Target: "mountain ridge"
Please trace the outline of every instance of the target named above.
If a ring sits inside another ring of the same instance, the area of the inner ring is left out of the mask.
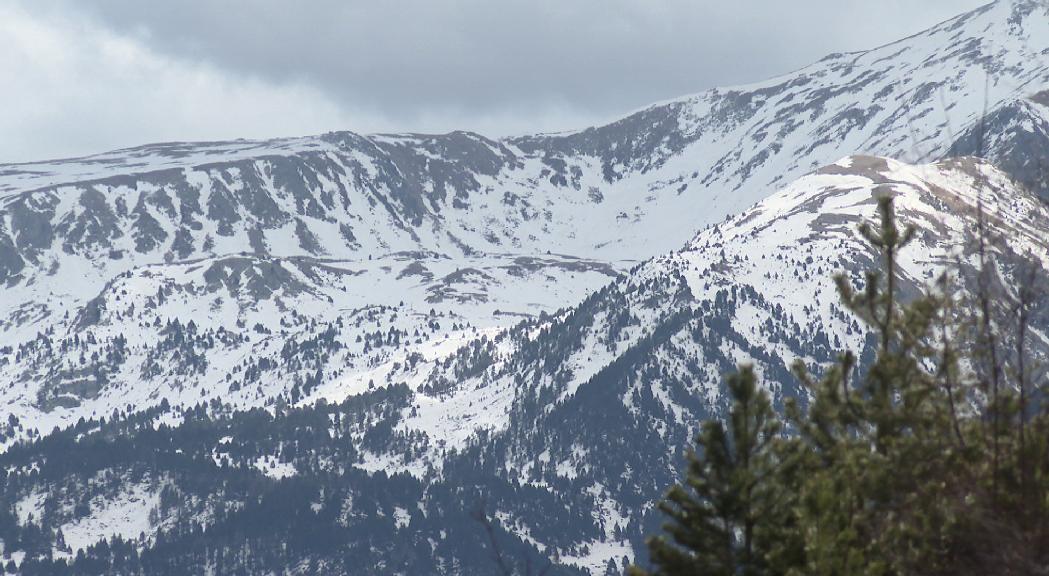
[[[58,386],[55,375],[85,369],[56,362],[42,373],[17,361],[17,347],[36,347],[38,332],[72,335],[107,302],[116,310],[116,279],[131,275],[154,295],[179,275],[141,275],[148,270],[207,260],[216,270],[233,265],[286,308],[267,317],[252,313],[249,297],[229,319],[275,333],[295,322],[284,301],[311,292],[336,308],[404,305],[416,322],[397,328],[425,334],[431,307],[483,331],[505,329],[513,316],[554,312],[556,285],[567,289],[565,305],[640,261],[684,246],[699,229],[753,203],[783,183],[874,142],[882,155],[899,157],[923,142],[912,135],[916,128],[927,127],[928,160],[955,155],[987,155],[1030,186],[1038,179],[1030,158],[1019,162],[1016,150],[1049,150],[1049,129],[1023,130],[1030,118],[1046,118],[1038,97],[1011,86],[1036,81],[1049,86],[1049,58],[1031,58],[1049,52],[1049,18],[1039,19],[1040,4],[1018,0],[989,4],[908,39],[869,51],[829,57],[797,72],[742,88],[715,89],[648,108],[607,125],[558,136],[531,136],[494,140],[462,131],[441,135],[359,135],[349,132],[267,141],[148,145],[67,162],[0,166],[0,280],[10,296],[1,308],[0,347],[11,350],[0,374],[8,389],[0,398],[18,412],[52,419],[48,389]],[[320,287],[301,288],[320,277],[294,279],[289,258],[336,261],[343,272],[364,270],[386,292],[355,296],[347,283],[335,295]],[[185,311],[159,307],[157,297],[138,302],[137,311],[108,316],[117,333],[141,332],[143,345],[160,345],[165,336],[133,327],[134,322],[157,325],[153,315],[172,314],[186,324]],[[951,113],[962,116],[964,131],[956,137],[951,123],[924,112],[918,127],[893,109],[933,108],[937,93],[952,95]],[[241,286],[228,283],[220,295],[201,277],[189,293],[236,300]],[[85,397],[71,396],[60,420],[68,423],[83,414]],[[499,306],[467,313],[485,291],[504,295]],[[986,69],[997,86],[982,94],[970,66]],[[896,85],[892,108],[865,97]],[[546,295],[515,302],[513,284],[534,283],[519,291]],[[334,321],[334,311],[312,305],[313,321]],[[206,397],[217,393],[215,381],[191,380]],[[17,389],[28,380],[42,382],[39,391]],[[418,295],[414,301],[387,297],[397,291]],[[114,374],[111,369],[85,362],[90,372]],[[263,352],[238,351],[242,363]],[[397,283],[379,279],[387,269]],[[82,390],[105,389],[100,380]]]

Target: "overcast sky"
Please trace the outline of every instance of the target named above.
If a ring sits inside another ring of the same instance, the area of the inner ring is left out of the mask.
[[[572,129],[609,120],[647,104],[718,86],[756,81],[796,69],[833,52],[861,50],[899,39],[981,4],[984,0],[475,0],[0,0],[0,163],[80,155],[149,142],[299,135],[346,129],[362,132],[475,130],[492,136]]]

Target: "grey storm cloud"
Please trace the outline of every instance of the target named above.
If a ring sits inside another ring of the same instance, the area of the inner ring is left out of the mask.
[[[206,66],[235,81],[309,87],[336,108],[354,112],[331,120],[357,123],[330,129],[441,131],[462,128],[500,134],[575,128],[614,117],[647,104],[717,86],[757,81],[801,67],[829,53],[870,48],[911,34],[985,2],[978,0],[454,0],[187,0],[172,2],[131,0],[15,0],[27,15],[60,16],[66,22],[129,39],[175,62]]]
[[[419,111],[496,112],[508,109],[526,113],[547,103],[613,114],[659,100],[719,85],[754,81],[790,70],[831,52],[863,49],[907,35],[978,4],[956,0],[731,0],[304,0],[190,0],[175,2],[143,2],[139,0],[76,0],[78,6],[117,31],[138,35],[153,47],[179,57],[209,61],[227,69],[276,81],[304,81],[321,89],[337,100],[406,120]]]

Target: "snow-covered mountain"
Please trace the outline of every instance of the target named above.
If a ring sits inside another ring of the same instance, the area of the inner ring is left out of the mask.
[[[581,506],[604,511],[599,523],[622,525],[630,538],[607,533],[586,543],[591,552],[584,563],[597,572],[611,559],[638,552],[642,534],[656,530],[660,519],[645,515],[680,468],[681,457],[704,419],[721,417],[728,408],[722,377],[743,363],[752,363],[778,402],[787,396],[806,398],[789,368],[799,358],[816,370],[847,349],[866,361],[875,349],[866,328],[839,304],[832,273],[844,271],[859,285],[864,271],[877,266],[877,255],[855,232],[861,221],[876,222],[876,197],[892,194],[902,223],[917,226],[917,236],[900,261],[901,290],[909,294],[932,288],[939,274],[949,270],[958,299],[975,288],[977,203],[981,203],[991,224],[997,277],[1007,293],[1022,283],[1020,262],[1033,261],[1044,278],[1049,268],[1049,207],[989,164],[968,158],[927,165],[910,165],[879,157],[857,156],[844,159],[800,179],[741,214],[700,232],[684,249],[647,262],[578,305],[551,318],[530,321],[458,353],[430,377],[426,395],[417,396],[396,429],[440,439],[484,461],[500,463],[493,474],[529,485],[552,487],[550,491],[594,495]],[[1041,359],[1049,357],[1049,307],[1036,311],[1032,354]],[[457,443],[464,425],[484,429],[485,444]],[[535,531],[542,518],[526,512],[505,522]],[[440,460],[440,451],[414,453],[422,461]]]
[[[46,429],[125,405],[188,404],[232,394],[238,405],[261,405],[293,391],[342,396],[439,357],[464,338],[576,302],[636,262],[679,247],[699,229],[760,200],[780,185],[843,156],[858,153],[927,160],[980,151],[1022,180],[1030,181],[1048,144],[1044,88],[1049,85],[1049,18],[1042,3],[1017,0],[996,2],[911,38],[867,52],[834,55],[798,72],[750,86],[710,91],[648,108],[614,123],[573,133],[490,140],[474,134],[362,136],[346,132],[277,141],[155,145],[70,160],[0,166],[0,280],[5,286],[0,317],[0,405]],[[340,350],[297,371],[257,369],[279,351],[316,337],[340,322]]]
[[[858,280],[878,257],[854,232],[859,223],[876,219],[876,197],[893,194],[901,222],[917,226],[917,238],[900,260],[901,290],[912,292],[929,287],[942,270],[950,270],[960,295],[972,289],[975,276],[974,231],[979,203],[992,230],[992,251],[1002,286],[1017,286],[1020,262],[1031,257],[1043,275],[1049,272],[1049,206],[992,165],[970,157],[917,166],[877,157],[853,155],[805,176],[744,212],[699,232],[684,248],[640,264],[573,307],[482,336],[432,362],[408,365],[391,381],[347,391],[331,402],[266,413],[234,411],[213,401],[208,409],[114,413],[107,422],[86,422],[45,442],[11,449],[1,459],[11,474],[6,494],[24,525],[41,527],[87,547],[106,534],[124,534],[169,566],[214,560],[215,550],[252,550],[229,562],[295,562],[297,572],[340,573],[342,561],[312,544],[277,560],[266,553],[265,537],[239,533],[241,523],[265,516],[277,532],[321,529],[367,545],[344,553],[402,573],[488,573],[482,528],[467,513],[482,504],[497,524],[503,544],[531,562],[553,561],[567,573],[601,573],[637,556],[644,536],[659,524],[652,504],[676,475],[682,455],[701,421],[722,416],[727,407],[721,379],[741,362],[753,363],[778,402],[788,396],[805,397],[787,369],[798,358],[816,368],[847,348],[868,359],[872,346],[865,328],[838,304],[831,272],[844,271]],[[289,366],[340,353],[340,336],[351,324],[334,322],[310,340],[290,340],[273,367],[258,362],[244,371],[290,370]],[[1049,357],[1049,309],[1033,314],[1032,347],[1038,357]],[[189,327],[167,328],[188,359],[199,339]],[[284,517],[275,498],[298,502],[313,515]],[[194,539],[196,526],[209,526],[209,539]],[[133,523],[148,508],[151,521]],[[322,381],[317,394],[335,394]]]
[[[616,384],[629,412],[632,394],[654,396],[666,411],[651,422],[654,430],[693,423],[720,409],[722,376],[742,363],[755,363],[767,384],[778,390],[795,379],[786,372],[797,358],[816,368],[843,350],[864,351],[868,346],[866,329],[840,305],[832,275],[844,271],[859,285],[864,271],[878,266],[877,255],[855,231],[862,221],[876,222],[876,197],[894,195],[900,221],[917,226],[916,242],[902,255],[900,289],[909,295],[932,287],[941,272],[949,270],[959,292],[973,288],[976,210],[980,200],[992,226],[1001,285],[1019,286],[1016,264],[1030,256],[1042,267],[1049,268],[1048,206],[991,165],[968,157],[927,165],[910,165],[879,157],[853,156],[823,168],[795,182],[746,211],[700,232],[684,249],[647,261],[576,306],[544,319],[531,320],[459,352],[431,373],[425,388],[442,400],[434,404],[422,398],[415,407],[418,415],[405,421],[405,430],[415,426],[434,435],[432,422],[499,422],[494,431],[506,430],[512,420],[510,411],[520,394],[539,395],[538,407],[545,412],[570,401],[585,387]],[[458,396],[472,399],[475,415],[450,409]],[[490,417],[500,407],[508,411],[506,417]],[[430,417],[447,410],[455,416]]]
[[[988,211],[1005,286],[1025,253],[1047,266],[1049,217],[1045,171],[1049,137],[1049,5],[1031,0],[1000,0],[894,44],[859,53],[833,55],[799,71],[755,85],[720,89],[652,106],[613,123],[572,133],[491,140],[474,134],[364,136],[346,132],[275,141],[153,145],[77,159],[0,166],[0,443],[16,525],[39,527],[49,551],[57,528],[80,549],[116,533],[166,554],[156,540],[191,546],[192,523],[238,523],[258,503],[252,489],[297,490],[315,516],[368,542],[353,561],[404,562],[402,573],[486,573],[485,562],[469,550],[477,527],[464,513],[482,497],[521,554],[594,573],[633,557],[654,521],[652,502],[673,478],[697,423],[725,410],[720,378],[740,362],[752,361],[778,398],[799,393],[787,367],[798,357],[817,367],[843,348],[866,350],[866,332],[837,302],[830,275],[841,270],[858,275],[874,261],[853,232],[859,221],[873,218],[876,194],[895,194],[901,218],[920,227],[918,241],[903,264],[906,290],[918,290],[950,264],[963,291],[972,277],[971,232],[978,198]],[[1049,316],[1038,315],[1035,328],[1040,353],[1045,352]],[[57,427],[67,430],[28,447],[16,442]],[[119,519],[145,507],[157,513],[133,526]],[[336,574],[332,559],[315,551],[304,555]],[[153,452],[161,455],[149,471],[139,464]]]

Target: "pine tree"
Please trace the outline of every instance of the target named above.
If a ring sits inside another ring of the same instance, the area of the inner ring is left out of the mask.
[[[755,575],[767,573],[766,551],[770,545],[768,538],[777,532],[768,525],[775,523],[775,507],[767,490],[767,477],[773,473],[771,454],[781,427],[766,392],[758,389],[753,368],[746,366],[728,378],[727,383],[733,400],[727,431],[720,421],[706,421],[697,440],[698,452],[689,453],[688,475],[684,486],[678,485],[670,490],[659,508],[671,518],[665,529],[672,540],[659,536],[650,540],[649,544],[656,575],[697,574],[722,575]],[[640,576],[648,573],[634,567],[632,574]]]
[[[799,523],[809,526],[805,572],[817,574],[903,574],[920,565],[934,571],[928,561],[941,555],[953,524],[947,500],[952,494],[948,469],[958,466],[961,455],[952,441],[950,414],[936,375],[952,372],[950,364],[931,371],[937,357],[948,364],[954,361],[949,355],[937,355],[933,343],[933,326],[942,318],[944,295],[930,292],[904,305],[898,296],[897,256],[914,237],[914,228],[898,229],[891,195],[878,198],[880,227],[876,233],[869,225],[860,226],[860,234],[880,255],[882,270],[868,271],[862,291],[856,291],[843,275],[836,278],[843,304],[870,326],[878,342],[877,355],[856,387],[853,382],[854,357],[848,353],[816,384],[799,364],[794,370],[813,392],[814,400],[808,413],[794,419],[799,430],[797,453],[808,458],[806,476],[798,487],[801,500]]]

